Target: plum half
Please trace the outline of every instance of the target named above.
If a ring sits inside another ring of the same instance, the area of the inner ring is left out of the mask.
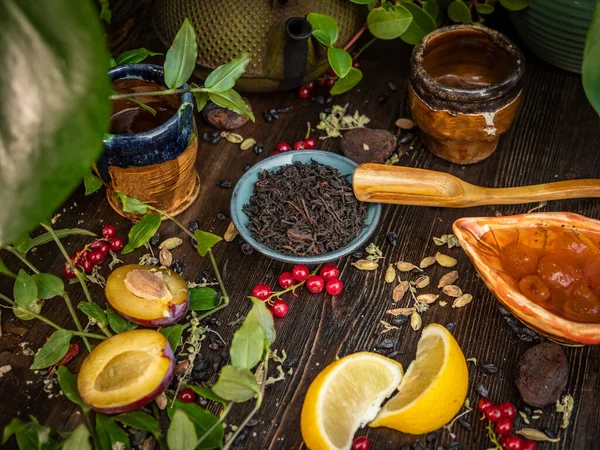
[[[188,311],[189,303],[189,292],[186,281],[176,273],[168,269],[139,265],[125,265],[114,270],[107,279],[105,293],[108,301],[113,309],[130,321],[144,326],[156,328],[173,324],[182,319]]]
[[[136,409],[149,403],[165,390],[174,377],[175,363],[173,352],[165,336],[158,331],[146,329],[140,329],[117,334],[99,344],[84,360],[77,379],[77,388],[83,400],[91,409],[108,414],[116,414]]]

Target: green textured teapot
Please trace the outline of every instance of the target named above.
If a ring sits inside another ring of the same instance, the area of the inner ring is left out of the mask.
[[[197,75],[203,78],[214,68],[245,52],[251,52],[253,56],[244,76],[238,80],[236,87],[243,91],[256,92],[267,92],[290,89],[309,83],[327,71],[329,66],[325,49],[311,36],[312,28],[305,18],[311,12],[326,14],[334,18],[340,30],[338,44],[345,44],[365,22],[361,14],[364,9],[348,0],[157,0],[153,19],[158,35],[166,45],[171,42],[185,18],[189,18],[196,32],[198,47]]]

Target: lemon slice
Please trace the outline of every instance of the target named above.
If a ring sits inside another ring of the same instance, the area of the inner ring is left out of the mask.
[[[377,416],[369,425],[373,427],[387,427],[411,434],[423,434],[436,430],[450,422],[459,411],[464,403],[468,387],[468,372],[466,360],[458,344],[450,332],[444,327],[438,324],[431,324],[424,329],[418,344],[416,358],[409,366],[399,388],[399,393],[386,403]]]
[[[374,353],[360,352],[342,358],[326,367],[315,379],[309,387],[303,406],[301,417],[301,429],[303,438],[309,450],[338,450],[350,448],[353,436],[358,428],[373,419],[380,408],[382,402],[394,392],[402,380],[403,370],[401,363]]]

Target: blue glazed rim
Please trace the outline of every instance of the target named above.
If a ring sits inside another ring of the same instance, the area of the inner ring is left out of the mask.
[[[320,255],[303,257],[279,253],[255,240],[246,226],[249,217],[242,210],[245,203],[243,191],[249,189],[254,193],[254,184],[258,179],[259,174],[264,170],[272,171],[292,163],[295,156],[300,157],[304,163],[312,160],[325,165],[330,165],[337,168],[335,162],[349,166],[353,172],[358,165],[349,159],[335,153],[318,150],[304,150],[287,152],[266,158],[253,166],[240,178],[233,191],[230,209],[232,220],[241,237],[258,252],[279,261],[292,264],[316,265],[336,260],[352,253],[365,244],[375,231],[381,216],[381,205],[377,203],[369,203],[367,211],[366,226],[356,238],[345,246],[335,251]],[[347,175],[341,169],[342,175]]]

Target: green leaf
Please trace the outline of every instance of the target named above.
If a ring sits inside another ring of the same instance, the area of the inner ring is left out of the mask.
[[[102,141],[109,118],[109,81],[106,75],[108,66],[105,35],[98,18],[98,13],[92,1],[42,0],[32,1],[4,0],[0,2],[0,78],[1,99],[4,107],[0,109],[0,190],[2,198],[0,213],[0,249],[52,215],[78,185],[102,150]],[[35,105],[24,99],[35,100]]]
[[[25,428],[26,423],[19,419],[15,417],[9,424],[4,427],[3,433],[2,444],[4,445],[12,436]]]
[[[359,4],[369,4],[374,2],[376,0],[350,0],[351,2]]]
[[[196,447],[196,443],[198,439],[193,422],[188,418],[187,414],[180,409],[177,409],[174,413],[171,423],[167,432],[167,442],[170,450],[194,450]]]
[[[215,301],[217,293],[214,289],[207,287],[198,287],[189,289],[190,301],[190,305],[189,307],[190,311],[203,311],[212,309],[215,305]]]
[[[6,275],[12,277],[16,277],[16,275],[6,266],[4,262],[0,259],[0,274]]]
[[[223,239],[219,236],[206,232],[197,229],[194,233],[195,238],[197,242],[197,250],[200,256],[204,257],[213,246]]]
[[[46,232],[30,240],[25,243],[19,245],[19,247],[16,247],[20,253],[25,254],[33,248],[52,242],[54,242],[54,240],[50,233]],[[75,235],[80,235],[96,237],[96,234],[87,230],[78,228],[67,228],[63,229],[54,230],[56,236],[60,239],[68,236]]]
[[[100,18],[109,24],[110,23],[112,18],[112,14],[110,9],[109,0],[98,0],[100,5],[101,5]]]
[[[205,88],[213,92],[224,92],[233,88],[238,78],[244,74],[245,70],[251,59],[252,55],[251,53],[243,53],[243,54],[233,59],[229,62],[218,67],[211,72],[206,79],[204,85]]]
[[[472,22],[471,13],[467,5],[461,0],[455,0],[448,6],[448,15],[453,22],[469,24]]]
[[[374,8],[368,15],[367,20],[369,30],[376,38],[386,40],[394,39],[400,37],[408,28],[412,20],[410,12],[403,6],[398,4],[393,8],[389,10],[383,7]]]
[[[361,71],[353,67],[350,70],[347,76],[343,78],[339,78],[329,92],[333,95],[338,95],[346,92],[350,90],[359,83],[362,79],[363,75]]]
[[[19,450],[37,450],[41,447],[37,430],[21,420],[15,417],[4,429],[3,434],[3,439],[2,444],[5,444],[14,435],[17,441]]]
[[[120,427],[116,423],[112,417],[100,413],[96,413],[96,430],[98,439],[100,444],[101,450],[113,450],[115,444],[119,446],[118,442],[122,444],[125,450],[131,450],[130,442],[126,432]]]
[[[352,58],[348,52],[342,49],[330,47],[327,52],[329,62],[332,68],[339,77],[343,77],[347,75],[349,71],[352,66]]]
[[[61,295],[65,292],[64,285],[63,281],[55,275],[44,273],[34,274],[32,277],[36,283],[37,289],[37,294],[40,299],[49,299]]]
[[[90,195],[98,191],[102,186],[102,182],[100,178],[95,175],[89,170],[83,177],[85,192],[85,196]]]
[[[71,373],[67,367],[60,365],[57,370],[58,378],[58,382],[61,389],[67,398],[72,402],[80,406],[85,413],[89,412],[90,410],[89,406],[87,406],[80,396],[77,386],[77,376]]]
[[[67,330],[57,330],[51,335],[49,339],[38,352],[35,357],[33,363],[30,367],[32,370],[50,367],[60,361],[67,351],[73,334]]]
[[[437,20],[438,16],[439,16],[440,10],[436,0],[426,0],[422,5],[424,10],[435,20]]]
[[[105,313],[99,305],[95,303],[91,302],[80,302],[77,306],[79,310],[80,310],[89,317],[95,320],[95,321],[104,325],[109,324]]]
[[[211,101],[220,106],[229,109],[234,112],[241,115],[246,115],[254,122],[256,118],[241,96],[234,89],[222,92],[209,92],[208,95]]]
[[[91,450],[91,446],[89,440],[90,434],[88,430],[84,424],[80,424],[72,433],[62,444],[62,450]]]
[[[208,93],[206,92],[196,92],[192,92],[192,93],[195,97],[197,109],[199,112],[203,110],[207,103],[209,99]],[[200,89],[200,85],[199,87],[196,83],[190,83],[190,87],[193,89]]]
[[[511,11],[517,11],[521,10],[525,8],[529,5],[529,0],[500,0],[500,4],[507,9]]]
[[[13,242],[13,246],[21,253],[26,253],[26,252],[29,247],[32,240],[31,235],[30,237],[29,233],[25,233],[22,235]]]
[[[186,388],[190,388],[197,394],[205,399],[214,401],[222,404],[226,406],[229,402],[215,394],[210,388],[200,386],[192,385],[186,385]]]
[[[313,29],[312,34],[317,40],[327,47],[333,46],[337,41],[339,32],[337,24],[333,18],[327,15],[315,13],[309,13],[307,18]]]
[[[174,353],[179,345],[183,331],[182,325],[176,324],[166,328],[161,328],[160,331],[167,339]]]
[[[186,18],[183,23],[166,55],[164,65],[164,77],[165,83],[169,88],[174,89],[178,88],[188,81],[194,70],[197,57],[197,45],[195,32],[193,27],[188,18]]]
[[[276,335],[273,317],[267,308],[266,303],[254,297],[249,297],[253,304],[253,306],[245,320],[254,320],[260,327],[263,333],[263,336],[266,342],[266,347],[269,347],[274,342]]]
[[[110,327],[116,333],[120,333],[137,329],[138,325],[129,321],[121,316],[109,306],[107,305],[106,313]]]
[[[436,29],[435,19],[428,14],[424,9],[413,3],[404,3],[403,5],[411,14],[413,18],[407,30],[400,36],[403,41],[412,45],[416,45],[425,36]]]
[[[141,214],[143,215],[147,213],[149,207],[136,198],[128,196],[116,190],[116,194],[122,205],[123,211],[129,213]]]
[[[133,250],[142,246],[146,243],[155,235],[159,228],[161,223],[161,214],[148,214],[143,216],[141,220],[130,229],[128,236],[128,242],[122,252],[123,254],[127,254],[133,251]]]
[[[143,109],[149,112],[152,116],[156,116],[157,112],[156,110],[147,104],[136,99],[132,97],[129,97],[126,99],[140,106]]]
[[[182,403],[179,399],[175,399],[173,407],[168,406],[167,411],[169,418],[173,419],[175,412],[178,410],[185,412],[189,419],[193,422],[197,436],[202,436],[214,425],[218,422],[218,418],[208,411],[193,403]],[[206,450],[218,448],[222,447],[224,432],[222,425],[218,424],[213,430],[202,442],[198,448]],[[169,400],[169,405],[172,403]]]
[[[586,40],[585,44],[582,68],[582,77],[584,90],[590,102],[600,116],[600,6],[597,5],[595,11]]]
[[[162,53],[153,52],[144,48],[140,48],[127,51],[123,53],[116,59],[115,63],[116,65],[133,64],[141,62],[150,56],[162,55]]]
[[[218,379],[212,388],[213,392],[222,398],[237,403],[242,403],[251,399],[255,394],[259,393],[260,390],[253,373],[245,368],[241,368],[227,365],[223,367]]]
[[[153,435],[157,440],[161,435],[160,426],[157,420],[151,415],[142,411],[131,411],[114,416],[115,420],[125,425],[138,430],[147,431]]]
[[[487,15],[492,14],[495,10],[495,9],[492,5],[486,4],[476,4],[476,8],[479,13],[483,15]]]
[[[249,314],[239,329],[234,334],[230,348],[231,362],[233,366],[241,368],[252,369],[262,358],[265,348],[265,340],[263,331],[260,324],[256,319],[256,316]]]
[[[38,290],[37,285],[33,277],[28,274],[22,269],[20,269],[13,288],[13,296],[16,303],[22,307],[27,308],[29,304],[38,300]]]

